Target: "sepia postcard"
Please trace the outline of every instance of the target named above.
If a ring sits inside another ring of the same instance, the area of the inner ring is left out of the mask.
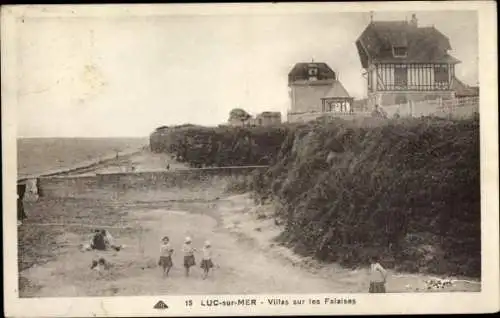
[[[449,1],[441,2],[375,2],[319,3],[84,5],[45,5],[1,6],[3,263],[5,317],[103,317],[317,315],[458,313],[488,313],[500,310],[499,248],[497,38],[496,3],[492,1]]]

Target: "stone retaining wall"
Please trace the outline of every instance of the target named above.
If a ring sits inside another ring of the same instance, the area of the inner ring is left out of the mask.
[[[98,200],[137,201],[187,200],[192,199],[206,200],[223,194],[227,181],[234,177],[248,176],[256,170],[267,169],[267,166],[253,166],[249,167],[233,167],[192,169],[158,172],[145,172],[98,174],[94,176],[63,176],[43,177],[39,179],[38,186],[44,197],[58,198],[85,198]]]

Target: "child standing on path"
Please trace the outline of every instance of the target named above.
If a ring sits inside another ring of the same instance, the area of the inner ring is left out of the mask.
[[[213,263],[211,259],[212,258],[212,254],[211,245],[209,241],[206,241],[204,246],[203,249],[203,258],[201,263],[201,267],[204,271],[204,274],[203,279],[206,279],[211,268],[213,268]]]
[[[370,271],[370,282],[369,293],[386,293],[386,285],[385,287],[387,276],[387,271],[380,265],[379,260],[377,256],[372,256],[370,262],[371,260]]]
[[[183,246],[184,260],[184,264],[186,277],[189,276],[189,272],[190,268],[196,264],[195,260],[194,253],[197,250],[191,246],[191,239],[190,237],[186,237],[185,242]]]
[[[169,272],[171,269],[173,265],[172,258],[173,251],[174,251],[170,244],[168,236],[166,236],[162,238],[162,243],[160,247],[160,254],[159,265],[163,270],[163,276],[169,277],[168,276]]]

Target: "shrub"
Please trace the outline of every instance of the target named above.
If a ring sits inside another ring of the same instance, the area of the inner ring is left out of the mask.
[[[256,172],[251,180],[233,180],[228,186],[228,190],[242,192],[254,190],[258,202],[273,200],[276,205],[276,218],[285,224],[285,229],[279,239],[298,252],[313,256],[324,261],[336,261],[346,266],[357,266],[368,262],[369,255],[377,253],[389,264],[401,269],[474,276],[481,275],[479,146],[479,117],[466,120],[450,120],[430,117],[385,119],[373,117],[350,121],[338,119],[321,119],[305,124],[289,124],[273,127],[223,127],[211,128],[195,126],[174,127],[155,131],[151,136],[152,151],[172,153],[180,160],[196,166],[270,165],[266,172]]]
[[[452,271],[457,274],[480,276],[480,190],[479,167],[479,123],[477,119],[454,121],[435,118],[416,119],[370,120],[354,122],[335,120],[331,122],[315,122],[288,132],[274,164],[258,180],[261,186],[253,188],[262,196],[276,198],[280,205],[278,216],[288,224],[282,239],[310,251],[319,259],[335,260],[347,266],[368,262],[368,254],[375,252],[400,264],[411,260],[419,264],[413,268],[433,272]],[[413,233],[425,233],[423,242],[409,243],[406,238]],[[429,245],[441,252],[431,257],[418,246]]]
[[[211,166],[269,165],[276,157],[291,126],[281,125],[282,126],[264,127],[210,127],[192,126],[176,127],[169,129],[157,130],[150,135],[150,146],[152,151],[171,153],[181,162],[185,162],[194,167]]]

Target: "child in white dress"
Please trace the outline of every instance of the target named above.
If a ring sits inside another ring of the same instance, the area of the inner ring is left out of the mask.
[[[206,279],[211,268],[213,268],[212,255],[211,245],[209,241],[206,241],[203,248],[203,256],[201,264],[201,267],[204,271],[203,279]]]
[[[162,238],[162,243],[160,247],[160,254],[159,265],[163,270],[163,275],[167,277],[173,265],[172,258],[173,251],[174,251],[170,244],[168,236],[166,236]]]
[[[377,256],[371,256],[370,275],[370,280],[369,293],[386,293],[386,286],[385,286],[387,278],[387,272],[382,266],[379,261]]]
[[[186,237],[182,250],[184,254],[184,261],[185,275],[189,277],[189,271],[192,266],[196,265],[196,263],[194,253],[197,250],[191,246],[191,239],[190,237]]]

